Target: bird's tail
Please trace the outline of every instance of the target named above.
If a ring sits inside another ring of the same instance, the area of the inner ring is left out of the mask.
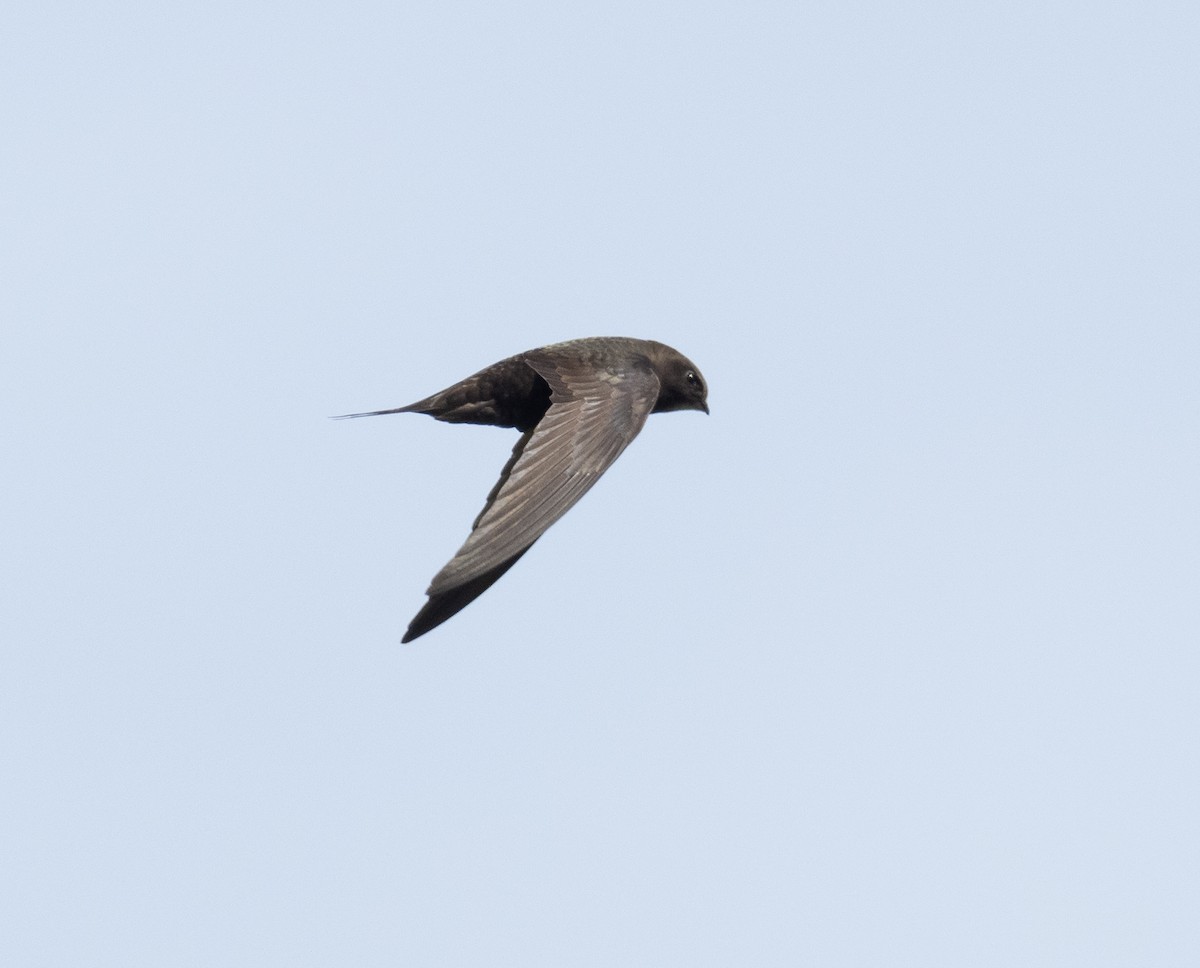
[[[404,406],[404,407],[374,411],[370,412],[354,413],[333,416],[329,419],[347,419],[371,416],[410,412],[414,412],[416,409],[415,405]]]

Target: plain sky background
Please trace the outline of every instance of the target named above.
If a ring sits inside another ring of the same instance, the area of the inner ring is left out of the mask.
[[[1059,3],[63,3],[9,3],[0,28],[3,360],[0,960],[7,966],[1193,966],[1200,961],[1200,8],[1189,2]],[[431,577],[460,544],[514,442],[513,433],[402,416],[336,423],[328,415],[409,403],[513,352],[569,337],[610,334],[657,338],[690,355],[709,379],[712,412],[658,415],[599,485],[494,588],[450,623],[407,647],[398,642]]]

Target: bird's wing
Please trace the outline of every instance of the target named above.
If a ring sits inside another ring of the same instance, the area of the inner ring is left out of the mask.
[[[579,365],[552,352],[535,351],[525,355],[526,362],[551,386],[550,408],[531,433],[522,438],[466,543],[434,578],[427,592],[432,598],[477,579],[519,556],[586,493],[640,431],[658,398],[659,379],[646,361],[632,361],[615,370]]]

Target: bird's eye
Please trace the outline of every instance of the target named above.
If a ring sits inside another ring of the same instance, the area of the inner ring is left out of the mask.
[[[699,376],[692,370],[688,370],[685,375],[685,379],[688,384],[694,387],[700,386],[701,382]]]

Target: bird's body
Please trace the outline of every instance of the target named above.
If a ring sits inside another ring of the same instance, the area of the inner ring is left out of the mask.
[[[684,409],[707,410],[705,383],[694,365],[671,347],[652,341],[615,337],[577,339],[527,351],[494,364],[440,392],[403,408],[348,415],[353,417],[417,411],[447,422],[484,424],[514,428],[523,432],[463,547],[434,578],[427,592],[429,599],[411,622],[403,641],[409,642],[450,618],[490,587],[588,490],[636,436],[650,413]]]

